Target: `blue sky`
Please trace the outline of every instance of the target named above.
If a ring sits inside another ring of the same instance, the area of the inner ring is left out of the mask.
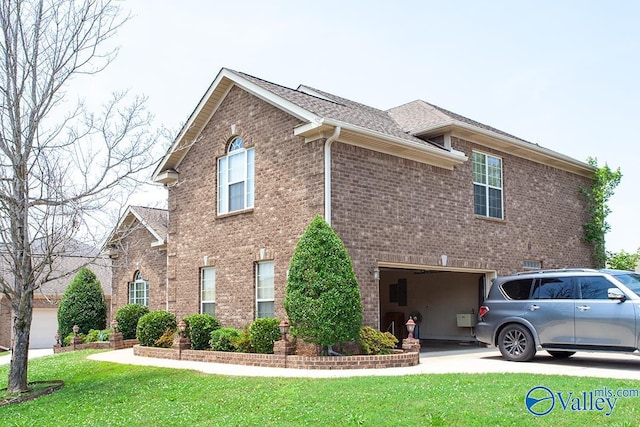
[[[105,98],[114,90],[126,89],[149,96],[149,106],[158,123],[175,130],[185,121],[222,66],[238,70],[293,88],[303,83],[384,110],[419,98],[585,162],[589,155],[622,171],[623,179],[610,203],[612,231],[607,235],[607,250],[632,252],[640,247],[640,227],[638,219],[640,184],[640,151],[635,124],[639,122],[640,69],[640,2],[624,1],[593,2],[577,1],[332,1],[203,1],[129,0],[123,4],[134,16],[116,36],[121,54],[102,74],[84,79],[81,87],[95,99]]]

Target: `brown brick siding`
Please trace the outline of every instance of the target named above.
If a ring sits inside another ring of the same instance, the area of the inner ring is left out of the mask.
[[[11,344],[11,331],[12,327],[11,318],[11,306],[7,298],[0,294],[0,327],[0,346],[4,347],[9,348]]]
[[[157,240],[146,228],[136,221],[121,242],[121,251],[119,257],[113,260],[112,299],[112,312],[114,316],[119,307],[129,303],[128,285],[133,279],[136,271],[140,270],[144,279],[149,282],[149,310],[166,310],[166,266],[167,262],[166,251],[151,247],[151,243]],[[109,316],[109,323],[113,319]]]
[[[275,261],[276,303],[276,316],[284,316],[282,305],[289,261],[296,242],[313,216],[323,211],[323,162],[321,141],[307,144],[293,136],[292,128],[300,123],[297,119],[235,87],[230,92],[198,140],[192,147],[179,168],[180,179],[178,184],[169,189],[169,309],[179,317],[199,312],[199,272],[207,255],[209,266],[216,267],[216,314],[225,326],[241,327],[254,320],[255,304],[254,262],[258,259],[261,247],[266,250],[266,258]],[[216,194],[216,158],[225,154],[232,125],[236,125],[237,133],[243,137],[247,146],[255,146],[255,207],[247,212],[217,217]]]
[[[493,220],[475,216],[473,210],[472,161],[468,161],[451,171],[337,142],[332,147],[332,225],[348,247],[360,285],[366,324],[377,327],[379,323],[379,290],[372,273],[378,262],[398,262],[438,266],[441,255],[448,255],[448,265],[497,272],[503,274],[521,270],[523,260],[543,261],[543,267],[591,266],[591,250],[581,239],[586,212],[578,188],[589,186],[589,180],[573,174],[480,146],[466,140],[452,138],[453,147],[470,157],[473,149],[503,158],[504,220]],[[179,166],[179,183],[169,188],[169,232],[168,251],[169,309],[178,317],[199,312],[199,271],[208,256],[208,265],[216,268],[216,314],[224,326],[242,327],[253,320],[255,308],[254,264],[261,248],[266,248],[267,258],[275,261],[276,316],[285,316],[282,304],[289,261],[297,240],[314,215],[324,210],[323,140],[307,143],[292,134],[300,121],[234,86]],[[216,159],[225,153],[233,124],[249,146],[255,146],[255,208],[245,212],[216,217]],[[114,300],[116,295],[114,274]]]

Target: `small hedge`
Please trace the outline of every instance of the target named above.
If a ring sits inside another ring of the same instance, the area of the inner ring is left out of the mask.
[[[177,328],[176,316],[171,313],[161,310],[156,311],[152,311],[139,318],[136,335],[140,345],[154,347],[159,345],[155,343],[169,331],[175,332]]]
[[[119,308],[115,314],[115,318],[118,323],[118,329],[123,335],[123,339],[132,339],[136,338],[137,325],[140,318],[149,312],[148,307],[138,304],[128,304]]]
[[[393,349],[398,341],[394,335],[388,332],[382,332],[366,325],[365,327],[361,328],[359,341],[364,353],[368,355],[383,354],[387,354],[391,353],[391,349]]]
[[[187,335],[191,342],[191,348],[195,350],[201,350],[208,349],[210,345],[211,333],[215,330],[220,328],[220,322],[214,317],[208,314],[195,314],[184,317],[184,321],[188,324]]]
[[[212,350],[219,351],[233,352],[237,350],[236,342],[241,336],[241,332],[235,328],[224,327],[214,330],[211,334],[210,346]]]
[[[259,318],[254,321],[249,328],[251,344],[256,353],[269,354],[273,354],[274,342],[280,339],[281,335],[278,327],[280,320],[273,318]]]

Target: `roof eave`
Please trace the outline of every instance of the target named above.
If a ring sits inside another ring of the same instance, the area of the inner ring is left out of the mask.
[[[452,152],[433,146],[413,142],[343,122],[329,119],[325,119],[319,123],[310,123],[297,127],[294,131],[294,135],[305,137],[309,141],[327,137],[333,128],[338,127],[342,128],[338,141],[399,157],[451,170],[456,166],[461,164],[468,160],[466,156],[459,152]]]
[[[454,136],[472,141],[479,144],[523,158],[551,166],[586,177],[592,178],[595,170],[591,165],[538,145],[503,135],[493,131],[455,120],[450,121],[427,127],[412,133],[416,135],[425,136],[446,133],[450,133]]]

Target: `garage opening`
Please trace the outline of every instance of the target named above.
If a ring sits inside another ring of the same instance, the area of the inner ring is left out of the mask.
[[[411,315],[417,325],[414,335],[422,341],[428,340],[432,342],[447,343],[477,343],[472,333],[477,319],[477,309],[486,296],[487,277],[494,277],[490,271],[452,271],[439,268],[388,268],[380,267],[380,308],[381,330],[393,333],[400,341],[407,337],[405,324]]]

